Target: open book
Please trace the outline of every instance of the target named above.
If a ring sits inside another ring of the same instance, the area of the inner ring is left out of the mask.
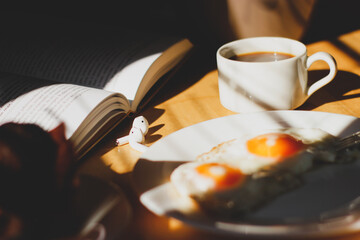
[[[2,32],[0,43],[0,124],[11,121],[21,123],[35,123],[47,130],[51,130],[62,122],[66,125],[66,136],[73,142],[77,157],[81,157],[130,113],[135,111],[140,107],[145,96],[157,82],[178,66],[191,50],[193,46],[189,40],[163,35],[103,26],[91,26],[81,23],[68,23],[61,20],[45,20],[41,18],[28,18],[25,22],[23,17],[11,16],[11,19],[0,19]]]

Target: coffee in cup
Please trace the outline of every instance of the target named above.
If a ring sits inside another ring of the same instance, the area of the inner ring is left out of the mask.
[[[295,56],[291,54],[278,52],[252,52],[250,53],[240,54],[230,57],[230,59],[238,61],[249,62],[267,62],[278,61],[290,58]]]
[[[219,48],[217,52],[217,59],[220,102],[227,108],[235,112],[252,112],[270,110],[284,110],[295,109],[304,103],[313,93],[333,80],[336,74],[337,70],[336,62],[332,56],[325,52],[318,52],[310,56],[307,56],[306,46],[298,41],[286,38],[278,37],[257,37],[238,40],[226,44]],[[310,85],[308,82],[308,69],[312,63],[319,60],[325,61],[329,66],[329,74],[323,78]]]

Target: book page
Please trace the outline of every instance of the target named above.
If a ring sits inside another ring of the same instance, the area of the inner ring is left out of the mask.
[[[50,130],[56,127],[63,121],[66,126],[66,137],[70,138],[87,116],[102,102],[113,95],[113,93],[101,90],[75,85],[41,81],[36,79],[29,79],[24,77],[6,74],[0,74],[0,89],[8,94],[1,95],[1,102],[8,102],[0,108],[0,123],[10,122],[25,123],[33,123],[37,124],[46,130]],[[116,107],[128,112],[129,106],[126,106],[126,101],[119,101]],[[13,96],[18,98],[7,101]]]
[[[144,76],[142,81],[139,85],[137,89],[136,94],[132,100],[131,107],[132,111],[135,111],[138,107],[140,103],[151,88],[157,81],[168,73],[176,67],[181,62],[185,59],[188,54],[193,46],[191,42],[187,39],[183,39],[176,43],[163,52],[158,58],[150,67]]]
[[[145,75],[147,71],[150,67],[161,54],[162,53],[155,53],[155,54],[148,56],[133,62],[117,73],[110,80],[105,86],[104,89],[111,91],[122,92],[120,93],[124,94],[131,103],[134,101],[138,88]]]

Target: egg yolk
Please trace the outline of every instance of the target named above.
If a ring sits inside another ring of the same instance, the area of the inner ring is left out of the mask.
[[[290,135],[282,133],[269,133],[267,134],[259,135],[247,141],[247,148],[250,153],[254,154],[259,156],[272,158],[280,161],[295,154],[303,149],[304,149],[305,145],[302,141],[295,138]]]
[[[206,163],[197,167],[196,170],[199,174],[214,181],[216,190],[225,190],[231,188],[240,184],[244,180],[244,176],[245,176],[240,170],[229,166],[224,164],[214,163]]]

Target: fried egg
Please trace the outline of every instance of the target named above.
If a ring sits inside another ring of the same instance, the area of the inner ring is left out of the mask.
[[[299,180],[295,175],[284,172],[280,174],[263,177],[255,177],[245,174],[239,169],[223,163],[209,162],[189,162],[181,165],[174,170],[170,177],[171,182],[181,197],[189,197],[195,200],[200,208],[211,214],[216,214],[216,216],[227,217],[233,218],[252,210],[281,193],[296,187],[301,184]]]
[[[320,159],[326,157],[319,154],[314,151],[307,151],[310,149],[323,149],[336,138],[332,135],[320,129],[313,128],[309,129],[303,128],[288,128],[286,129],[277,129],[260,131],[251,135],[245,135],[222,143],[216,146],[208,152],[198,156],[197,161],[214,162],[218,162],[225,163],[240,169],[244,174],[252,174],[264,169],[271,167],[282,168],[289,168],[291,165],[291,170],[295,172],[302,172],[308,169],[312,166],[312,162],[314,158]],[[330,160],[335,157],[328,153],[325,160],[332,161]]]

